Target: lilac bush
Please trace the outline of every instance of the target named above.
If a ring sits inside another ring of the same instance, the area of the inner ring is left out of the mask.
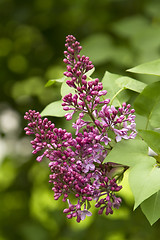
[[[46,118],[42,119],[40,113],[34,110],[30,110],[25,114],[24,118],[29,121],[28,125],[25,129],[27,135],[33,135],[36,137],[31,142],[33,149],[33,154],[39,153],[36,161],[42,161],[43,157],[49,158],[49,165],[51,173],[49,182],[53,185],[52,189],[54,192],[54,199],[57,200],[62,196],[62,200],[68,202],[68,207],[63,211],[69,219],[76,217],[77,222],[84,220],[86,216],[90,216],[93,214],[89,211],[91,206],[91,202],[95,200],[95,207],[99,209],[97,214],[102,214],[103,212],[107,215],[113,213],[114,208],[118,209],[121,203],[121,199],[115,195],[122,187],[118,185],[118,179],[121,177],[117,170],[119,167],[123,167],[123,173],[128,168],[119,164],[104,161],[109,153],[116,144],[123,139],[134,139],[137,133],[136,128],[134,111],[129,104],[123,103],[121,107],[117,108],[110,104],[110,99],[105,98],[107,91],[103,90],[103,86],[99,79],[89,80],[87,77],[87,72],[94,68],[93,64],[88,57],[79,55],[82,48],[74,36],[67,35],[65,47],[66,47],[64,63],[67,64],[67,71],[63,73],[67,78],[66,84],[75,90],[75,94],[70,93],[63,97],[63,101],[62,105],[64,110],[68,111],[65,116],[67,121],[71,120],[73,115],[77,113],[77,120],[71,125],[75,131],[75,136],[63,129],[57,129],[54,124]],[[74,205],[70,202],[74,198]]]

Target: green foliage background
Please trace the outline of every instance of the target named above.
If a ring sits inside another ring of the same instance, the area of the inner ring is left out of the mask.
[[[83,53],[89,56],[96,66],[95,76],[102,78],[106,70],[118,74],[134,77],[134,73],[126,73],[125,70],[142,63],[160,58],[160,17],[159,13],[160,5],[159,0],[83,0],[0,0],[0,120],[0,240],[44,240],[49,239],[66,240],[79,239],[84,240],[90,238],[94,240],[100,239],[109,240],[125,240],[158,239],[160,232],[159,228],[160,220],[151,227],[139,208],[133,213],[133,198],[127,183],[127,175],[124,180],[126,187],[121,194],[123,201],[122,207],[112,216],[98,216],[95,211],[93,216],[78,224],[71,220],[67,220],[62,212],[65,204],[60,201],[56,202],[53,198],[53,193],[48,183],[49,170],[46,162],[36,163],[32,155],[28,137],[25,137],[23,129],[26,123],[23,119],[24,112],[31,108],[41,112],[47,104],[60,99],[60,87],[58,83],[48,89],[44,87],[48,80],[63,77],[64,65],[62,61],[66,34],[74,34],[83,46]],[[142,75],[137,77],[144,83],[150,83],[156,81],[157,77]],[[51,118],[58,127],[68,127],[63,118]]]

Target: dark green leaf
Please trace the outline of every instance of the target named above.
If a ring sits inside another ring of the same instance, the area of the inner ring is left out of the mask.
[[[150,121],[151,125],[155,128],[160,128],[160,100],[158,100],[157,103],[155,103],[154,107],[153,107]]]
[[[160,114],[160,108],[158,109],[157,107],[160,103],[160,82],[155,82],[145,87],[143,91],[141,93],[136,99],[134,103],[134,107],[137,113],[140,115],[147,117],[149,123],[154,127],[155,122],[157,127],[158,122],[157,122],[158,120],[157,116],[159,116]],[[153,116],[153,120],[152,122],[152,118]],[[160,121],[159,119],[159,123],[160,125]],[[158,115],[155,114],[159,113],[158,114]],[[156,107],[156,112],[155,110]]]
[[[139,130],[139,134],[144,140],[152,150],[158,154],[160,154],[160,133],[154,131],[148,130]]]

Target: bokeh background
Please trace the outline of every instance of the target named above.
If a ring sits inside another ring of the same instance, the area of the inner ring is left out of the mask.
[[[122,207],[112,216],[98,216],[95,210],[93,216],[78,224],[73,220],[67,220],[62,212],[66,203],[54,201],[51,187],[48,182],[49,171],[47,162],[37,163],[31,153],[30,139],[24,135],[25,122],[22,115],[29,109],[35,109],[41,112],[47,104],[60,98],[59,85],[55,85],[49,88],[44,87],[49,79],[61,78],[65,67],[62,61],[66,34],[74,34],[83,46],[83,53],[89,56],[95,65],[96,69],[95,76],[101,78],[106,70],[115,73],[126,75],[125,70],[144,62],[160,58],[160,0],[154,0],[44,0],[0,0],[0,240],[67,240],[78,239],[83,240],[88,239],[97,240],[101,239],[106,240],[148,240],[159,239],[160,231],[160,225],[159,221],[151,227],[139,208],[133,212],[133,198],[127,184],[127,174],[124,180],[127,189],[120,194],[123,199]],[[65,127],[65,118],[52,118],[58,127]],[[154,80],[144,75],[138,77],[140,81],[149,82]]]

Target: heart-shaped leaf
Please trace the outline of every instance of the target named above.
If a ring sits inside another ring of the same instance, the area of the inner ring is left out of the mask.
[[[133,208],[137,208],[144,200],[148,198],[155,193],[160,189],[160,168],[157,166],[155,158],[148,156],[148,145],[142,140],[138,138],[130,140],[124,140],[122,141],[117,143],[108,155],[104,161],[105,162],[112,162],[120,164],[129,166],[131,167],[129,176],[129,180],[131,188],[132,191],[135,199],[135,207]]]
[[[129,77],[124,77],[126,76],[122,77],[121,77],[116,80],[117,86],[118,84],[121,88],[128,89],[129,89],[136,92],[141,93],[143,89],[147,86],[145,83],[141,82]]]
[[[121,140],[121,141],[117,143],[105,159],[104,162],[112,162],[128,166],[132,167],[133,166],[140,163],[141,161],[145,161],[145,157],[147,157],[148,151],[148,147],[146,143],[140,139],[136,138],[136,139],[125,140]]]
[[[160,102],[160,82],[155,82],[145,87],[144,89],[139,95],[136,99],[134,103],[134,107],[137,113],[140,115],[147,117],[149,123],[154,127],[155,120],[155,116],[156,118],[156,126],[157,124],[158,119],[155,114],[156,114],[154,109],[155,109],[156,106],[159,106]],[[156,110],[159,114],[158,117],[160,114],[160,108],[156,108]],[[153,116],[153,120],[152,122],[152,118]],[[160,121],[159,119],[159,123],[160,125]]]
[[[160,190],[160,169],[156,163],[156,162],[155,158],[147,156],[143,156],[143,161],[138,164],[137,164],[130,170],[129,181],[135,200],[134,210],[135,209],[143,202],[143,201],[147,199],[158,191]]]
[[[50,116],[61,117],[65,116],[66,112],[65,110],[64,112],[62,105],[62,101],[61,100],[53,102],[46,106],[44,110],[41,112],[41,116]]]
[[[103,89],[107,90],[107,98],[111,99],[112,103],[115,106],[120,106],[122,102],[126,102],[129,98],[130,97],[128,93],[126,92],[125,87],[122,87],[117,84],[116,80],[120,78],[122,76],[115,74],[113,74],[107,71],[106,71],[104,76],[102,80],[103,85]],[[113,97],[115,99],[112,101]]]
[[[157,192],[147,199],[141,204],[141,208],[144,214],[147,218],[151,225],[153,225],[160,217],[160,191]]]
[[[158,154],[160,154],[160,133],[154,131],[148,130],[139,130],[139,134],[144,140],[152,150]]]
[[[155,128],[160,128],[160,101],[157,101],[157,102],[154,106],[152,110],[151,117],[150,116],[150,121],[151,125]]]
[[[62,98],[66,95],[70,93],[72,93],[74,96],[75,92],[75,89],[71,87],[70,88],[66,82],[66,80],[62,83],[61,90],[61,94]]]

